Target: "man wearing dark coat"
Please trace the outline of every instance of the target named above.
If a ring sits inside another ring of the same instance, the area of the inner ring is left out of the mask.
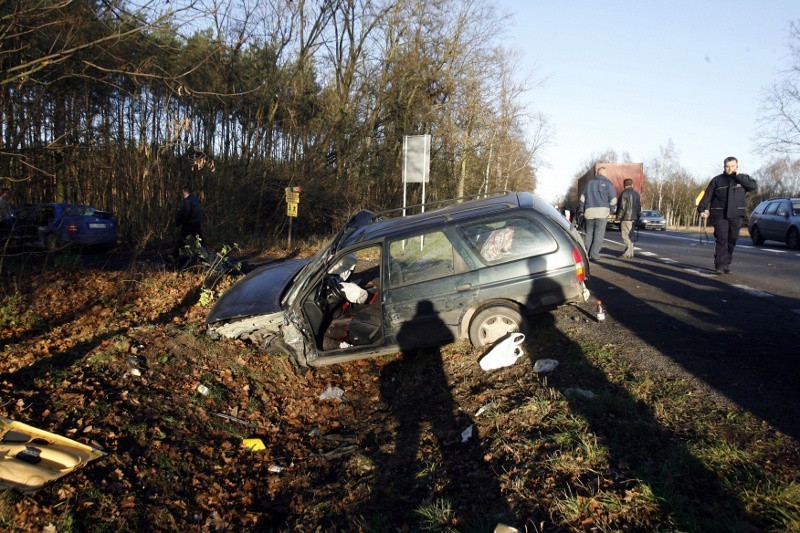
[[[740,233],[746,211],[746,193],[757,191],[757,183],[750,175],[738,173],[738,160],[734,157],[729,157],[724,160],[724,172],[712,178],[707,187],[697,209],[703,219],[710,218],[711,223],[714,227],[714,234],[716,241],[714,253],[714,266],[716,275],[729,274],[734,248]]]
[[[199,237],[201,245],[203,241],[201,226],[202,220],[202,208],[199,199],[193,194],[188,186],[184,186],[182,190],[183,197],[175,216],[175,225],[180,227],[180,235],[174,251],[174,256],[178,258],[180,249],[186,245],[193,246]]]

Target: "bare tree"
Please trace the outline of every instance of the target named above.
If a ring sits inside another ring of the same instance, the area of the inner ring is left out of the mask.
[[[800,20],[790,22],[789,41],[789,47],[791,62],[790,67],[783,72],[778,80],[765,90],[759,119],[757,125],[757,143],[762,153],[789,154],[800,154]]]

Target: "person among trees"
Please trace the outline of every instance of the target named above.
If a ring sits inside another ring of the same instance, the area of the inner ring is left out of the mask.
[[[580,197],[579,208],[579,216],[583,216],[585,223],[584,241],[590,260],[597,261],[602,248],[606,229],[607,220],[612,207],[616,206],[617,200],[615,188],[611,182],[606,176],[606,167],[600,167],[597,171],[595,177],[589,181]]]
[[[703,219],[710,218],[711,223],[714,227],[715,244],[714,253],[714,266],[716,275],[729,274],[735,245],[740,233],[746,211],[746,193],[757,191],[757,183],[750,175],[738,173],[738,160],[734,157],[726,157],[724,161],[724,172],[711,179],[698,205],[697,210]]]
[[[624,188],[618,199],[615,219],[620,225],[620,229],[623,242],[626,248],[622,256],[624,258],[633,258],[634,254],[634,246],[631,237],[634,223],[639,219],[641,211],[641,199],[639,193],[633,189],[633,180],[627,177],[623,182]]]
[[[3,189],[0,193],[0,239],[4,239],[9,236],[12,228],[12,212],[11,205],[8,199],[9,197],[9,189]]]
[[[201,227],[202,219],[202,208],[199,200],[191,191],[188,185],[183,187],[182,192],[182,199],[175,216],[175,225],[180,227],[180,235],[173,254],[177,260],[180,256],[180,252],[183,247],[187,245],[193,248],[199,239],[201,248],[203,239]]]

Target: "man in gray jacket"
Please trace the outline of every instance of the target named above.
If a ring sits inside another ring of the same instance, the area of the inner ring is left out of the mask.
[[[585,228],[584,241],[590,260],[597,261],[603,244],[607,221],[611,208],[616,206],[617,201],[615,188],[611,182],[606,176],[606,167],[600,167],[594,178],[587,183],[580,197],[579,214],[582,214],[585,221]]]

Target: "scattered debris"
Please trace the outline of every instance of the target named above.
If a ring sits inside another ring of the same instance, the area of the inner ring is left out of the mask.
[[[260,438],[248,438],[242,440],[242,446],[246,448],[251,452],[262,451],[266,449],[266,447],[263,442]]]
[[[521,333],[513,333],[493,346],[483,358],[479,362],[482,369],[486,371],[505,367],[513,365],[524,353],[521,345],[525,338],[525,335]]]
[[[216,416],[224,419],[244,425],[251,428],[256,428],[256,425],[246,420],[230,415],[222,413],[215,413]]]
[[[495,406],[494,402],[489,402],[481,407],[476,413],[475,416],[477,417]]]
[[[208,387],[196,381],[192,385],[195,390],[197,390],[200,394],[205,396],[209,394],[210,391]]]
[[[536,374],[542,374],[551,372],[558,366],[559,362],[553,359],[540,359],[535,361],[533,369]]]
[[[577,396],[582,397],[588,399],[592,399],[596,396],[593,392],[579,388],[575,387],[573,388],[568,388],[564,390],[565,395],[570,396]]]
[[[466,443],[473,435],[474,429],[474,424],[472,424],[469,426],[461,433],[462,443]]]
[[[277,474],[282,472],[284,468],[278,465],[271,465],[267,468],[270,473],[274,473]]]
[[[343,398],[344,391],[339,387],[329,386],[324,392],[320,394],[319,398],[321,401],[330,400],[336,400],[342,402]]]
[[[601,300],[597,299],[597,311],[596,318],[598,322],[604,322],[605,320],[605,313]]]
[[[0,482],[0,489],[16,489],[23,493],[33,493],[48,482],[61,477],[95,459],[107,455],[98,449],[58,435],[0,416]]]

